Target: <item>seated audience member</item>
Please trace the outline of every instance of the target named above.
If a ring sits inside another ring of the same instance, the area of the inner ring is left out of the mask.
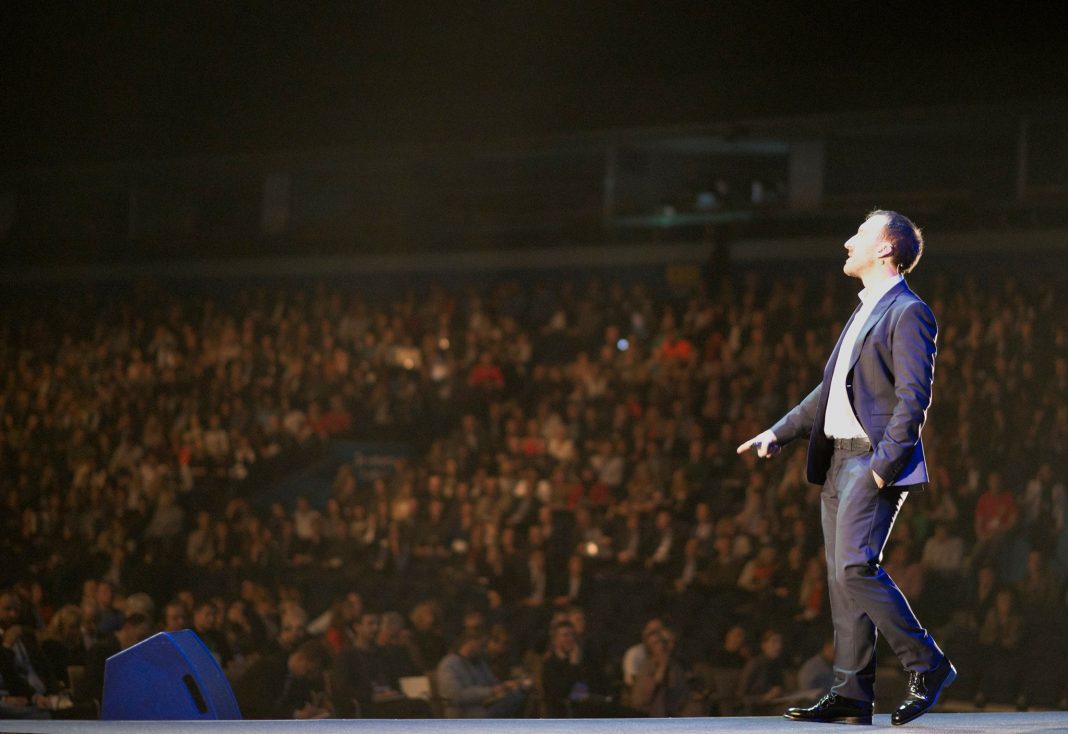
[[[0,645],[0,719],[46,719],[51,717],[47,709],[48,704],[47,697],[37,692],[16,668],[14,652]]]
[[[325,698],[322,672],[329,663],[329,653],[320,641],[308,640],[289,653],[280,649],[265,655],[255,662],[234,685],[234,692],[244,719],[311,719],[326,718],[332,714],[331,702]]]
[[[676,639],[673,630],[665,628],[649,638],[649,653],[637,675],[631,694],[631,706],[653,717],[673,717],[700,714],[700,708],[694,699],[684,667],[675,654]]]
[[[60,675],[54,672],[49,659],[44,653],[38,640],[37,634],[26,614],[26,606],[22,598],[13,590],[0,591],[0,642],[4,648],[12,653],[15,669],[29,684],[37,694],[45,695],[57,692],[60,685]]]
[[[119,629],[123,620],[123,612],[114,607],[115,597],[115,588],[109,581],[102,579],[97,582],[95,596],[98,610],[95,627],[98,635],[102,637]]]
[[[486,644],[486,661],[497,680],[507,680],[513,677],[517,668],[518,660],[514,649],[512,637],[507,627],[503,624],[495,624],[489,631]]]
[[[590,599],[593,592],[592,585],[592,580],[585,571],[583,557],[578,554],[572,554],[567,560],[566,573],[558,576],[553,586],[552,595],[553,604],[557,606],[566,606],[586,603]]]
[[[925,542],[922,554],[921,562],[929,572],[938,576],[940,580],[945,579],[951,579],[957,576],[963,568],[964,550],[964,542],[960,536],[951,534],[949,525],[945,522],[937,522],[934,527],[934,532]]]
[[[987,612],[979,633],[979,652],[982,661],[975,699],[976,706],[982,708],[990,700],[1003,703],[1016,701],[1018,697],[1027,695],[1020,688],[1019,678],[1022,661],[1020,656],[1023,640],[1023,619],[1016,607],[1016,595],[1010,587],[1003,587],[996,592],[994,604]],[[1026,698],[1018,701],[1026,706]]]
[[[633,685],[642,666],[650,654],[651,642],[651,636],[658,634],[663,630],[663,623],[660,618],[655,617],[648,620],[643,627],[640,642],[631,646],[625,651],[622,662],[623,678],[624,686],[629,688]]]
[[[48,660],[50,667],[69,689],[70,682],[67,678],[68,666],[85,664],[87,649],[82,631],[82,616],[80,607],[73,605],[67,605],[56,611],[40,638],[41,651]]]
[[[586,611],[582,606],[572,605],[566,609],[566,619],[571,622],[575,629],[576,641],[580,655],[592,677],[591,683],[596,690],[609,689],[608,676],[609,657],[606,651],[606,641],[598,634],[599,626],[594,624],[591,629]]]
[[[288,604],[280,613],[278,634],[271,646],[286,652],[292,651],[308,639],[306,629],[308,618],[306,611],[297,604]]]
[[[771,715],[781,712],[781,703],[775,701],[785,694],[785,681],[784,668],[781,658],[783,647],[782,634],[770,629],[761,634],[760,653],[748,661],[739,678],[738,685],[738,695],[749,707],[754,715]]]
[[[606,691],[597,689],[590,684],[596,677],[582,660],[574,626],[568,619],[560,619],[553,624],[550,630],[549,648],[542,663],[541,678],[541,687],[546,714],[551,718],[575,717],[586,718],[613,718],[625,716],[642,716],[641,712],[623,707],[613,701]]]
[[[746,628],[739,624],[734,624],[729,627],[724,634],[722,644],[712,651],[711,660],[713,667],[727,669],[742,670],[746,665],[752,656],[746,637]]]
[[[1017,524],[1019,513],[1019,509],[1014,493],[1003,485],[1001,472],[992,470],[987,477],[987,490],[980,495],[974,514],[974,532],[976,540],[973,557],[973,563],[991,563],[997,561]]]
[[[329,617],[323,633],[324,639],[330,647],[333,655],[337,655],[343,649],[351,645],[351,626],[353,618],[362,608],[362,601],[359,609],[355,608],[346,598],[334,602],[328,611]]]
[[[376,642],[380,625],[380,615],[364,610],[353,624],[354,641],[352,646],[343,650],[336,658],[333,673],[339,714],[345,717],[356,716],[366,718],[428,718],[432,713],[426,701],[408,698],[400,691],[399,682],[389,669],[381,647]]]
[[[125,618],[119,629],[102,638],[87,651],[84,685],[81,698],[86,701],[102,701],[106,661],[109,657],[138,643],[152,634],[153,629],[146,617],[135,613]]]
[[[462,633],[454,651],[443,658],[439,664],[436,672],[440,694],[445,703],[445,717],[450,718],[508,718],[518,716],[526,705],[526,693],[519,684],[510,680],[501,682],[490,668],[486,658],[487,634],[477,629],[471,629]]]
[[[226,672],[239,676],[264,648],[264,630],[258,616],[249,613],[246,602],[240,598],[231,601],[226,608],[226,617],[223,627],[223,635],[233,655]]]
[[[798,687],[802,693],[810,694],[806,697],[814,702],[831,688],[835,680],[833,666],[835,650],[833,636],[825,640],[819,651],[804,662],[798,672]]]
[[[376,641],[380,649],[387,673],[391,679],[421,675],[425,672],[417,668],[412,654],[413,650],[410,641],[410,637],[404,627],[403,617],[395,611],[387,611],[381,615],[378,635]]]
[[[218,613],[215,603],[211,601],[203,601],[196,606],[193,615],[193,630],[216,658],[221,666],[226,667],[234,657],[234,653],[225,635],[218,628]]]
[[[188,610],[185,605],[180,601],[176,600],[170,602],[164,607],[163,626],[163,631],[173,632],[188,629],[190,625],[190,615]]]
[[[708,586],[720,594],[732,593],[737,587],[737,583],[742,569],[742,563],[733,551],[732,540],[729,536],[720,535],[715,537],[712,544],[712,556],[705,572],[705,576]]]
[[[441,613],[435,602],[425,601],[415,605],[408,616],[413,628],[412,639],[419,657],[414,661],[420,670],[429,670],[435,668],[438,663],[448,652],[448,647],[441,632]]]

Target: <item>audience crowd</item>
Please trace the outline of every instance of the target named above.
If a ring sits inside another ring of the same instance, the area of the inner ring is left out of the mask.
[[[805,483],[803,447],[766,462],[733,448],[770,424],[816,385],[857,290],[843,276],[791,277],[756,270],[719,274],[685,294],[618,282],[503,282],[480,288],[429,287],[373,296],[339,285],[256,287],[211,296],[150,286],[49,298],[8,295],[0,320],[0,685],[0,716],[93,716],[103,688],[103,660],[158,630],[195,630],[225,668],[246,717],[674,716],[778,711],[789,702],[816,698],[828,687],[832,655],[817,488]],[[1024,284],[955,268],[919,288],[941,322],[934,402],[924,434],[933,488],[905,502],[884,563],[963,672],[952,694],[975,703],[1065,707],[1068,545],[1064,467],[1068,444],[1068,326],[1053,273]],[[273,503],[261,499],[278,481],[327,460],[332,441],[403,439],[415,452],[375,479],[363,479],[352,462],[340,465],[324,502],[313,491]]]

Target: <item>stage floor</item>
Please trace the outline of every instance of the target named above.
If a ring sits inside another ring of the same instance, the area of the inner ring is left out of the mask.
[[[22,732],[26,734],[102,734],[109,732],[120,734],[191,734],[265,732],[273,734],[519,734],[712,734],[719,732],[743,732],[747,734],[800,734],[824,732],[839,734],[851,728],[836,724],[818,724],[791,722],[779,717],[748,717],[744,718],[536,720],[372,720],[141,722],[86,721],[0,721],[0,732]],[[876,715],[873,727],[901,731],[962,734],[966,733],[1031,734],[1051,732],[1068,732],[1068,712],[1025,712],[1021,713],[992,713],[928,714],[904,727],[891,727],[888,715]]]

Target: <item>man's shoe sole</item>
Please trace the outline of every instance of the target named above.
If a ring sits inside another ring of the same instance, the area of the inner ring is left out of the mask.
[[[841,724],[868,725],[872,724],[872,716],[858,716],[813,718],[797,717],[792,717],[783,713],[783,717],[791,721],[818,723],[832,723]]]
[[[910,716],[909,718],[896,721],[891,716],[891,724],[895,726],[901,726],[909,723],[925,713],[935,706],[942,691],[956,680],[957,674],[955,667],[951,665],[950,670],[934,695],[930,705]]]

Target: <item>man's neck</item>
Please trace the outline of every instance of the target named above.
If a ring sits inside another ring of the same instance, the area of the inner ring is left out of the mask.
[[[865,289],[871,289],[876,290],[890,279],[895,278],[898,274],[896,270],[889,266],[875,268],[861,276],[861,279]]]

